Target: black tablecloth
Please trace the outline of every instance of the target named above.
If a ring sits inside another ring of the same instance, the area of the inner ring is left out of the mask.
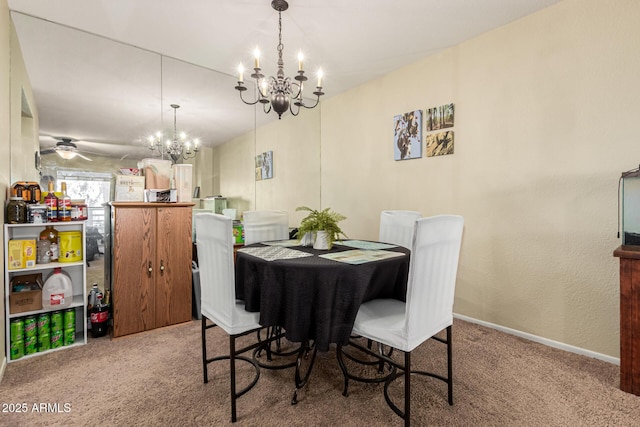
[[[260,313],[260,324],[264,326],[280,326],[285,329],[287,339],[294,342],[314,341],[319,351],[328,351],[331,343],[347,344],[358,309],[362,303],[375,298],[393,298],[405,301],[409,262],[409,250],[402,247],[395,247],[387,250],[404,253],[404,256],[356,265],[321,258],[316,255],[354,249],[335,244],[331,251],[318,251],[308,247],[292,247],[294,249],[314,254],[314,256],[285,260],[267,261],[241,252],[237,253],[235,272],[236,298],[245,301],[245,310]],[[263,244],[254,244],[247,247],[259,247]]]

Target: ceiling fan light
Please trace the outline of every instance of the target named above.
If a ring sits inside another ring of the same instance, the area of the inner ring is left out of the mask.
[[[76,157],[77,153],[74,151],[70,151],[56,150],[57,154],[62,158],[66,160],[70,160]]]

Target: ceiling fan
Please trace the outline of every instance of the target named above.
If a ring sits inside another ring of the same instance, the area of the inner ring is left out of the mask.
[[[84,159],[88,161],[92,161],[93,160],[85,156],[78,151],[77,146],[72,138],[55,138],[59,140],[53,148],[47,149],[40,151],[41,155],[56,153],[63,159],[68,160],[75,158],[77,156]]]

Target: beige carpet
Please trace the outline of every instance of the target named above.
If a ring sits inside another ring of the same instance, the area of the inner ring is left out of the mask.
[[[0,387],[0,426],[81,426],[94,425],[117,426],[208,426],[231,425],[228,392],[228,361],[210,364],[210,382],[203,385],[201,365],[200,321],[192,322],[113,340],[107,337],[88,340],[90,344],[9,364]],[[640,426],[640,397],[619,391],[619,367],[604,362],[554,349],[457,319],[454,324],[454,406],[447,405],[445,384],[433,380],[417,378],[413,381],[412,425],[468,426]],[[290,405],[293,388],[293,370],[263,370],[258,385],[238,401],[238,426],[399,426],[403,423],[385,404],[381,386],[351,383],[349,397],[342,397],[342,376],[335,358],[335,351],[319,355],[308,386],[297,405]],[[430,341],[414,352],[413,362],[423,367],[444,368],[444,345]],[[211,350],[228,348],[228,338],[218,327],[209,330]],[[27,405],[27,413],[9,413],[9,404]],[[249,370],[242,369],[240,375],[244,376]]]

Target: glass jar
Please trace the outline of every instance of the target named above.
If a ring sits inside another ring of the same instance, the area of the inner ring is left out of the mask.
[[[12,224],[27,223],[27,209],[26,202],[20,197],[11,197],[9,202],[7,205],[7,223]]]

